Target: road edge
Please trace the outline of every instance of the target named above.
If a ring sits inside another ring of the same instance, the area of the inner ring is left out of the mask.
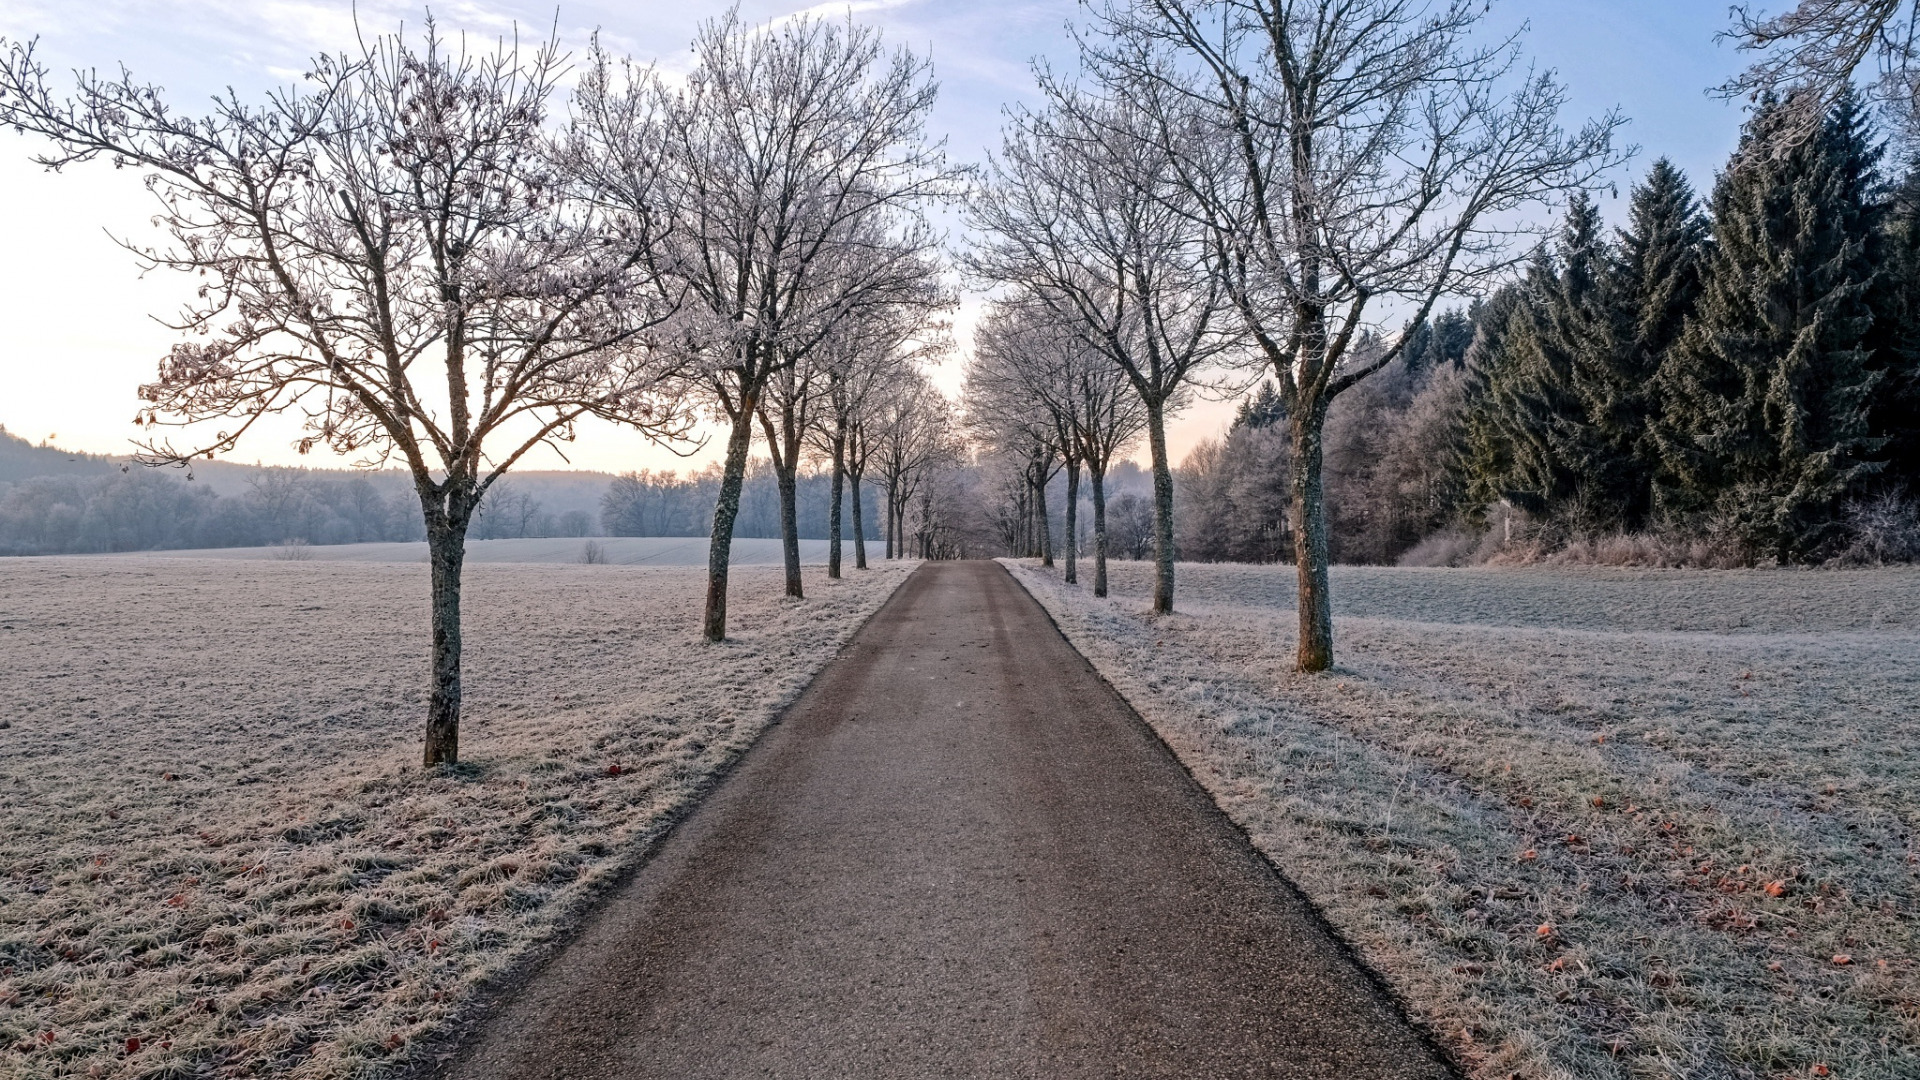
[[[1255,857],[1310,914],[1315,924],[1336,946],[1340,953],[1355,965],[1385,1008],[1404,1022],[1456,1080],[1470,1080],[1468,1074],[1439,1033],[1367,959],[1361,951],[1329,920],[1322,906],[1258,845],[1244,824],[1223,806],[1219,797],[1172,744],[1097,663],[1092,660],[1044,602],[1013,569],[1030,569],[1016,560],[997,558],[993,560],[1037,609],[1085,667],[1112,694],[1135,724],[1205,798],[1206,802]]]

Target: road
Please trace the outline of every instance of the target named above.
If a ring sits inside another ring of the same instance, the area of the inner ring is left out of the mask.
[[[1278,876],[998,563],[929,563],[917,571],[724,782],[567,946],[498,1005],[442,1073],[462,1080],[772,1078],[1448,1077],[1449,1072],[1287,883]]]

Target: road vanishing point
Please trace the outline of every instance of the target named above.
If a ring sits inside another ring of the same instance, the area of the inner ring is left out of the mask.
[[[465,1080],[691,1078],[1439,1078],[1454,1075],[1309,905],[1252,847],[1153,733],[1061,636],[1038,604],[996,562],[927,563],[917,570],[731,773],[553,957],[501,998],[439,1075]]]

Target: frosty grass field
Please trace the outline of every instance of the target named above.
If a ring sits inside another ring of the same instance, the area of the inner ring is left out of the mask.
[[[1915,968],[1920,866],[1920,570],[1687,572],[1682,571],[1334,569],[1337,671],[1327,678],[1292,673],[1295,621],[1292,568],[1181,565],[1175,616],[1150,618],[1148,567],[1118,563],[1108,602],[1029,564],[1014,569],[1080,649],[1157,728],[1201,780],[1476,1078],[1778,1077],[1909,1078],[1920,1076],[1920,972]]]
[[[832,581],[809,569],[807,601],[784,601],[777,568],[736,571],[729,610],[735,640],[709,647],[696,638],[705,570],[604,565],[472,565],[466,573],[467,708],[459,769],[425,776],[418,767],[427,653],[425,566],[347,562],[87,557],[0,560],[0,1019],[0,1076],[363,1076],[432,1052],[433,1038],[485,977],[504,971],[569,922],[770,719],[905,577],[902,563]]]

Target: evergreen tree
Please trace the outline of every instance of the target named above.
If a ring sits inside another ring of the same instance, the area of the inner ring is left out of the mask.
[[[1873,299],[1876,320],[1871,367],[1882,375],[1870,412],[1871,431],[1887,441],[1882,453],[1886,466],[1884,477],[1891,485],[1920,495],[1920,163],[1915,163],[1890,198],[1885,222],[1880,275]]]
[[[1583,196],[1571,205],[1554,258],[1536,261],[1499,346],[1501,351],[1482,372],[1487,384],[1477,412],[1483,440],[1499,445],[1497,454],[1483,454],[1481,469],[1498,468],[1477,478],[1481,495],[1496,495],[1537,515],[1557,518],[1590,528],[1618,523],[1635,499],[1631,454],[1634,435],[1601,422],[1620,410],[1619,399],[1633,390],[1624,386],[1617,360],[1626,319],[1616,304],[1612,258],[1602,235],[1598,210]]]
[[[1649,431],[1660,409],[1654,383],[1665,357],[1677,342],[1700,296],[1702,268],[1710,245],[1708,224],[1684,175],[1668,159],[1656,160],[1646,177],[1631,193],[1628,226],[1620,232],[1611,278],[1611,298],[1619,325],[1605,364],[1582,369],[1581,390],[1592,422],[1606,446],[1619,524],[1632,530],[1644,526],[1649,515],[1660,453]]]
[[[1874,324],[1869,295],[1874,284],[1880,219],[1873,183],[1876,155],[1857,100],[1844,98],[1810,139],[1782,138],[1791,121],[1787,103],[1765,102],[1748,124],[1733,162],[1718,180],[1712,199],[1714,240],[1698,308],[1660,371],[1663,417],[1655,433],[1668,482],[1659,491],[1667,508],[1681,514],[1711,514],[1755,553],[1789,561],[1812,553],[1834,537],[1842,500],[1875,466],[1870,459],[1883,443],[1870,432],[1868,410],[1879,374],[1870,368],[1868,340]]]
[[[1508,497],[1513,468],[1512,427],[1504,422],[1504,388],[1513,382],[1517,359],[1525,354],[1534,326],[1528,298],[1529,283],[1505,285],[1473,310],[1474,337],[1464,359],[1465,385],[1462,391],[1461,419],[1447,486],[1465,500],[1460,514],[1469,521],[1481,521],[1489,505]],[[1537,264],[1530,276],[1533,280],[1548,271]]]

